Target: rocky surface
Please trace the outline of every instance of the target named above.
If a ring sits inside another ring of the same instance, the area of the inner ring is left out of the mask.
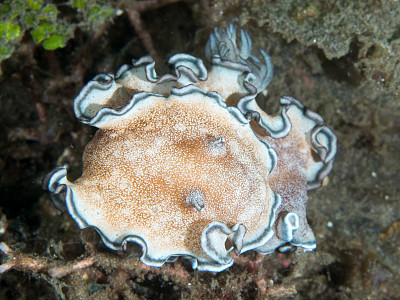
[[[398,299],[399,291],[400,208],[399,204],[400,118],[398,67],[400,37],[399,4],[394,1],[368,1],[354,6],[351,1],[237,1],[181,2],[153,8],[140,14],[161,63],[178,51],[201,57],[203,47],[213,26],[225,26],[234,20],[250,33],[255,47],[265,49],[272,57],[275,68],[275,76],[268,88],[268,95],[258,99],[261,106],[269,112],[275,112],[281,95],[293,96],[321,115],[337,136],[339,146],[334,168],[325,187],[309,193],[308,218],[317,239],[317,250],[305,253],[294,250],[284,254],[276,252],[266,257],[251,251],[235,259],[235,265],[219,274],[195,271],[183,260],[158,268],[147,267],[138,261],[140,249],[133,244],[125,253],[107,250],[93,229],[79,231],[74,221],[66,213],[58,217],[46,191],[41,190],[41,178],[56,165],[69,160],[73,170],[80,170],[82,151],[94,130],[75,121],[71,103],[85,83],[98,73],[116,71],[120,65],[149,52],[127,14],[122,14],[96,32],[79,31],[63,50],[45,51],[26,36],[12,57],[2,63],[2,76],[0,80],[0,154],[1,185],[0,239],[11,248],[1,255],[1,263],[13,268],[0,275],[0,298],[11,299],[39,298],[44,299],[91,299],[178,299],[183,298],[266,299]],[[165,66],[159,62],[158,73],[166,71]]]

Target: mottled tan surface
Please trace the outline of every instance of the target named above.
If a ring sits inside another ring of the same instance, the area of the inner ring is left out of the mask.
[[[149,255],[161,257],[176,253],[193,253],[205,255],[200,246],[200,239],[203,228],[213,221],[221,221],[231,226],[237,223],[243,223],[247,229],[245,240],[249,240],[266,227],[270,216],[272,194],[267,181],[269,158],[266,146],[258,140],[248,125],[240,124],[238,120],[211,98],[198,95],[188,99],[166,99],[153,97],[150,104],[139,109],[133,108],[131,113],[125,117],[115,118],[113,122],[115,130],[99,130],[85,149],[83,176],[71,187],[76,195],[75,202],[78,212],[89,224],[97,227],[112,241],[120,236],[136,234],[142,237],[148,245]],[[188,202],[186,198],[192,190],[200,190],[205,197],[205,207],[200,212]],[[222,137],[226,142],[217,142]]]

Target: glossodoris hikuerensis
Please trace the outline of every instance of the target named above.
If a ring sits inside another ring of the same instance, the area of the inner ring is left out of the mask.
[[[65,207],[81,228],[92,226],[98,231],[106,245],[114,250],[124,248],[127,242],[138,242],[143,248],[142,262],[151,266],[160,266],[181,256],[190,259],[194,268],[206,271],[221,271],[234,264],[229,252],[233,250],[238,254],[253,249],[263,254],[270,253],[287,242],[310,251],[316,247],[315,238],[306,220],[307,190],[319,187],[324,177],[330,172],[336,150],[336,137],[324,124],[321,117],[307,109],[297,100],[288,96],[281,99],[281,113],[272,117],[260,109],[255,100],[256,95],[265,89],[272,78],[273,68],[269,56],[261,50],[262,60],[251,53],[252,47],[250,36],[240,29],[240,39],[233,24],[226,29],[214,29],[205,48],[205,55],[210,67],[208,71],[201,59],[185,54],[176,54],[168,60],[174,73],[157,77],[152,59],[148,56],[134,61],[132,66],[123,65],[116,75],[102,74],[97,76],[85,86],[74,102],[75,113],[79,121],[100,128],[86,147],[83,158],[83,175],[74,182],[68,181],[66,167],[59,167],[46,176],[44,183],[58,209]]]

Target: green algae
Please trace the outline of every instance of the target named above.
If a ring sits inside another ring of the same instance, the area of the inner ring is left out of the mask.
[[[0,3],[0,62],[10,57],[15,50],[21,43],[25,32],[29,32],[33,40],[47,50],[53,50],[64,47],[69,40],[74,37],[74,32],[76,28],[85,28],[92,29],[102,24],[112,17],[116,10],[111,7],[107,2],[94,0],[82,1],[71,0],[61,4],[55,1],[31,0],[8,0]]]

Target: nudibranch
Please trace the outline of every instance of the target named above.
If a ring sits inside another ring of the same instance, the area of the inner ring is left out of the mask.
[[[245,31],[231,25],[226,29],[214,29],[205,48],[206,67],[202,60],[187,54],[176,54],[167,61],[174,72],[160,77],[156,74],[154,61],[149,57],[144,57],[120,68],[116,75],[108,74],[98,75],[84,87],[73,103],[77,119],[99,129],[86,147],[83,156],[83,174],[73,182],[67,179],[66,166],[57,168],[44,178],[44,185],[52,194],[52,200],[59,210],[66,208],[81,228],[94,227],[99,233],[104,243],[111,249],[124,249],[128,241],[140,244],[143,250],[141,261],[149,266],[159,266],[183,256],[191,261],[193,268],[205,271],[222,271],[233,264],[231,250],[239,254],[252,249],[264,254],[270,253],[286,244],[313,250],[316,246],[315,237],[306,220],[307,190],[319,187],[331,169],[336,149],[336,136],[325,126],[322,118],[291,97],[284,97],[280,100],[281,110],[277,116],[268,115],[256,103],[255,97],[266,88],[272,78],[273,68],[270,57],[260,49],[262,59],[252,54],[252,41]]]

